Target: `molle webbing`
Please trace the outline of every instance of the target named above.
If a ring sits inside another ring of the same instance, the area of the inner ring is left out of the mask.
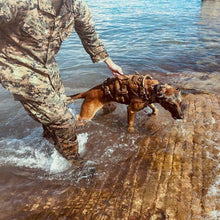
[[[104,93],[106,97],[109,97],[114,100],[120,103],[124,103],[126,104],[130,103],[130,100],[135,97],[140,98],[144,101],[148,101],[148,92],[145,86],[145,79],[151,79],[151,77],[147,75],[145,76],[138,74],[140,75],[125,76],[127,75],[121,76],[119,77],[121,78],[109,78],[104,81],[102,85],[102,88]]]

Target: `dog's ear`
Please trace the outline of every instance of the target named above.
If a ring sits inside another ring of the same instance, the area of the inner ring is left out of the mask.
[[[180,88],[176,88],[177,91],[179,91],[179,95],[181,95],[181,91]]]
[[[155,86],[155,90],[156,94],[160,93],[162,89],[160,84],[159,84]]]
[[[177,88],[176,90],[179,92],[175,94],[176,97],[179,102],[183,101],[182,100],[181,95],[182,97],[181,90]]]

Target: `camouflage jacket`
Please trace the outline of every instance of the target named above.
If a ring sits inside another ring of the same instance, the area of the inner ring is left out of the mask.
[[[90,56],[93,62],[99,62],[108,56],[108,55],[94,28],[91,13],[86,3],[82,0],[64,0],[58,14],[57,15],[52,5],[52,0],[0,0],[0,81],[5,88],[4,83],[7,79],[8,75],[8,71],[3,71],[10,66],[10,70],[16,76],[16,66],[23,66],[41,74],[50,75],[51,63],[55,63],[55,56],[59,50],[61,44],[73,31],[75,29],[81,40],[85,49]],[[10,76],[10,80],[14,80]]]

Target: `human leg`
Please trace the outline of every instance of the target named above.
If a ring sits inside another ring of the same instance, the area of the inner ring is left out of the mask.
[[[52,106],[47,103],[41,103],[41,104],[28,100],[22,100],[21,102],[24,108],[33,119],[41,123],[47,132],[47,137],[51,137],[53,141],[55,147],[58,152],[64,157],[69,160],[75,160],[79,157],[78,150],[78,144],[76,135],[75,130],[75,121],[72,115],[67,106],[58,104],[58,100],[54,101],[55,105]],[[60,102],[62,103],[62,99]]]
[[[58,69],[55,63],[53,63],[53,66],[47,68],[44,72],[40,73],[40,71],[34,71],[31,69],[20,65],[14,64],[13,65],[9,63],[7,66],[9,68],[8,73],[5,77],[1,79],[2,85],[14,94],[16,100],[20,101],[29,115],[44,126],[53,140],[55,147],[65,158],[69,159],[74,159],[78,157],[78,146],[76,138],[75,129],[75,121],[73,117],[66,104],[64,87],[60,78]],[[45,74],[47,70],[50,70],[51,75]]]

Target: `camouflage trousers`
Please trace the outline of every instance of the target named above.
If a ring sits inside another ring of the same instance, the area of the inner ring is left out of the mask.
[[[3,86],[13,93],[16,100],[20,101],[24,108],[33,119],[41,123],[45,131],[44,133],[47,137],[51,137],[58,152],[64,157],[69,160],[75,160],[79,158],[78,151],[78,144],[76,135],[75,130],[75,120],[66,103],[66,97],[64,87],[61,80],[58,68],[55,62],[50,65],[50,75],[44,74],[40,74],[37,72],[23,66],[14,64],[7,63],[3,69],[0,68],[1,71],[8,71],[7,78],[1,78],[1,82]]]
[[[44,103],[39,103],[28,100],[20,100],[24,108],[33,119],[39,122],[43,125],[44,133],[44,138],[52,138],[54,145],[56,149],[61,155],[67,159],[72,161],[77,160],[79,156],[78,153],[78,145],[77,138],[75,132],[75,121],[72,114],[61,98],[57,95],[52,98],[47,96]],[[53,93],[53,91],[50,92]]]

